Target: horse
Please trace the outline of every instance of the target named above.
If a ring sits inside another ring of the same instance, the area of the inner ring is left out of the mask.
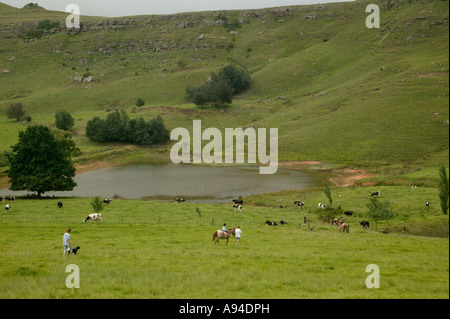
[[[234,234],[232,235],[235,236],[235,229],[233,228],[229,228],[227,232],[220,230],[215,231],[213,235],[213,240],[215,244],[219,243],[220,245],[219,240],[222,239],[226,239],[227,243],[225,244],[228,244],[228,239],[229,241],[230,234]]]
[[[348,232],[348,225],[345,223],[341,223],[339,226],[339,232]]]

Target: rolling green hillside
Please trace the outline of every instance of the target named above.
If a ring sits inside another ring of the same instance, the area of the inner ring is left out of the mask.
[[[67,32],[64,22],[68,14],[48,11],[42,8],[17,9],[0,3],[0,150],[6,150],[17,141],[17,132],[23,129],[26,123],[16,123],[6,118],[5,110],[13,102],[22,102],[35,123],[53,124],[55,110],[62,108],[69,110],[75,117],[74,138],[86,158],[110,151],[111,146],[93,144],[84,137],[84,129],[87,121],[94,116],[106,116],[107,112],[119,108],[127,109],[130,115],[150,118],[158,114],[162,115],[169,129],[180,127],[191,128],[193,119],[202,119],[204,127],[279,127],[280,160],[315,160],[372,167],[398,164],[416,169],[444,164],[448,166],[449,129],[448,50],[448,1],[377,1],[381,11],[381,29],[367,29],[365,8],[371,1],[288,7],[258,10],[189,13],[166,16],[140,16],[121,18],[81,17],[82,32]],[[197,107],[185,101],[185,86],[202,84],[212,72],[229,63],[240,65],[250,72],[253,82],[251,89],[239,95],[228,111]],[[23,35],[44,19],[59,22],[60,26],[39,39],[24,39]],[[222,25],[225,19],[240,22],[235,35]],[[95,81],[87,83],[74,81],[74,77],[92,74]],[[133,105],[139,96],[147,102],[143,108],[137,108]],[[170,144],[159,147],[164,151],[170,149]]]

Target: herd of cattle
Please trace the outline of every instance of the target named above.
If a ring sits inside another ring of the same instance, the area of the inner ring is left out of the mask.
[[[349,225],[344,221],[346,220],[342,217],[336,218],[331,221],[331,225],[335,225],[339,227],[339,232],[343,232],[348,231]],[[97,213],[88,215],[84,220],[84,224],[88,221],[102,221],[102,214]],[[241,199],[233,199],[233,207],[235,211],[242,212],[244,201]],[[269,226],[285,225],[287,222],[280,220],[277,224],[277,222],[267,220],[265,223]],[[9,201],[15,201],[15,196],[5,196],[0,198],[0,200],[4,202]],[[369,228],[370,224],[368,221],[362,221],[358,223],[363,227],[364,231]],[[295,201],[294,204],[299,208],[304,208],[306,205],[304,201]],[[5,214],[9,212],[12,208],[11,204],[6,204],[4,212]],[[354,215],[354,211],[345,211],[342,213],[348,217]],[[379,191],[371,194],[371,198],[375,196],[381,197],[381,192]],[[176,198],[175,201],[177,203],[182,203],[187,201],[182,198]],[[103,203],[107,205],[112,203],[112,199],[104,199]],[[317,207],[320,209],[325,209],[326,205],[322,203],[318,203]],[[60,200],[57,205],[60,210],[63,206],[63,204]],[[425,205],[427,210],[428,210],[431,204],[429,200]],[[412,186],[413,189],[417,188],[417,186]],[[338,197],[342,197],[339,194]],[[284,208],[281,205],[280,208]]]

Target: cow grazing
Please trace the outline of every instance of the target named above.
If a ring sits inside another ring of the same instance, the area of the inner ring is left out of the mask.
[[[265,223],[270,226],[277,226],[278,224],[276,222],[266,221]]]
[[[318,208],[321,208],[323,209],[327,206],[325,204],[319,203],[318,206]]]
[[[176,197],[175,202],[180,203],[187,201],[186,200],[181,198],[177,198]]]
[[[361,221],[360,224],[363,228],[365,230],[369,228],[369,222],[367,221]]]
[[[417,187],[418,186],[414,185],[413,184],[412,189],[417,189]]]
[[[15,196],[6,196],[6,200],[11,201],[15,201]]]
[[[90,220],[92,221],[96,220],[97,221],[102,221],[102,214],[91,214],[85,218],[84,223],[85,223]]]
[[[103,203],[109,205],[107,204],[111,204],[112,200],[113,199],[105,199],[104,198]]]
[[[62,208],[63,207],[63,203],[60,201],[57,203],[58,207],[58,208]]]
[[[244,204],[243,200],[237,199],[233,199],[232,201],[237,205],[243,205]]]
[[[430,206],[431,203],[428,201],[426,204],[426,209],[428,210]]]
[[[282,225],[284,225],[288,223],[282,220],[281,220],[278,222]]]
[[[345,214],[348,218],[348,216],[352,216],[354,214],[353,211],[346,211],[342,213]]]
[[[305,202],[303,201],[297,201],[293,203],[296,205],[298,206],[296,207],[303,208],[305,206]]]
[[[11,208],[11,205],[7,204],[5,207],[5,212],[4,210],[5,215]]]
[[[233,205],[233,207],[235,210],[236,211],[240,211],[241,213],[242,209],[242,206],[240,205]]]
[[[371,194],[371,197],[376,196],[381,197],[381,192],[379,191],[377,192],[375,192]]]

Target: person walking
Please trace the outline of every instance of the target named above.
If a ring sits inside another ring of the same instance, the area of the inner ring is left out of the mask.
[[[65,256],[67,252],[70,256],[70,254],[73,250],[70,240],[70,235],[71,229],[69,228],[63,236],[63,244],[64,250],[64,254]]]
[[[237,246],[238,245],[240,244],[240,240],[242,232],[239,225],[238,227],[237,225],[236,231],[235,229],[235,234],[237,242]]]

